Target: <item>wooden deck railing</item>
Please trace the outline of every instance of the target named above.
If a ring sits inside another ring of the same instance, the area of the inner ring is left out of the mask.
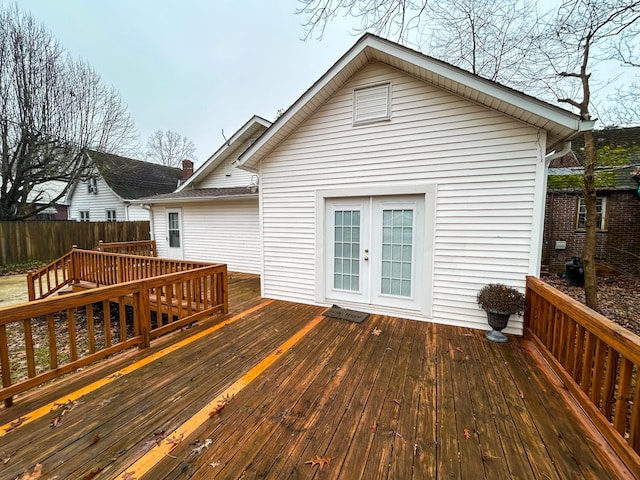
[[[28,297],[30,301],[47,297],[66,286],[71,282],[69,266],[73,251],[33,272],[28,272],[27,277]]]
[[[157,257],[157,249],[155,240],[148,240],[125,242],[116,242],[106,243],[100,240],[97,250],[99,251],[124,254]]]
[[[47,297],[66,286],[83,282],[91,283],[95,286],[113,285],[129,281],[135,280],[212,265],[211,263],[169,259],[139,255],[130,255],[91,250],[83,250],[74,247],[68,254],[40,269],[27,275],[28,292],[30,301]]]
[[[534,277],[527,277],[527,310],[525,316],[525,335],[533,341],[566,386],[621,458],[633,471],[640,473],[640,338],[622,327]]]
[[[226,265],[209,265],[203,267],[130,281],[123,283],[0,309],[0,363],[2,382],[0,397],[8,407],[12,405],[12,396],[132,346],[148,347],[151,339],[181,327],[214,313],[228,311],[227,274]],[[44,342],[34,342],[34,330],[39,330],[38,338],[46,338]]]

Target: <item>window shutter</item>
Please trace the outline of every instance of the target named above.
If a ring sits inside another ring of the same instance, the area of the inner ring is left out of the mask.
[[[375,121],[386,120],[390,119],[390,83],[362,88],[354,90],[354,102],[353,123],[356,124],[366,123]]]

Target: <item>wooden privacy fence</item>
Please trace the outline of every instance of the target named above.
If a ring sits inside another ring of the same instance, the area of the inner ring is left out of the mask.
[[[228,313],[227,265],[217,264],[127,282],[0,309],[0,363],[2,382],[0,397],[7,407],[11,405],[13,396],[103,358],[134,346],[148,348],[151,339],[179,328],[216,312]],[[35,331],[46,341],[34,342]]]
[[[86,222],[64,221],[28,221],[26,222],[0,222],[0,265],[6,265],[34,260],[47,261],[62,256],[74,245],[88,249],[95,248],[100,240],[107,242],[150,240],[150,227],[148,221],[117,222]]]
[[[27,274],[28,295],[30,301],[47,297],[67,286],[84,282],[89,283],[94,287],[119,284],[128,281],[135,280],[212,265],[211,263],[176,260],[145,256],[129,255],[99,251],[74,248],[68,254],[33,272]]]
[[[527,277],[527,310],[525,316],[525,334],[532,340],[572,394],[629,468],[640,476],[640,342],[639,337],[608,319],[534,277]]]

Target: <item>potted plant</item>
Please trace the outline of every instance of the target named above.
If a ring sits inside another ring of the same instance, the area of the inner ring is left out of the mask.
[[[514,288],[503,284],[496,283],[484,286],[477,294],[477,301],[480,307],[484,309],[487,313],[488,323],[493,329],[485,335],[489,340],[503,343],[508,341],[507,337],[501,332],[507,325],[509,319],[512,314],[516,314],[521,315],[524,311],[526,304],[524,295]]]

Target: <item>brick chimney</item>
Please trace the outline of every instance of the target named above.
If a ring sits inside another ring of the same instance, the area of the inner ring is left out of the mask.
[[[194,165],[193,161],[192,161],[188,159],[183,159],[182,162],[182,181],[184,181],[188,179],[193,173],[193,165]]]

